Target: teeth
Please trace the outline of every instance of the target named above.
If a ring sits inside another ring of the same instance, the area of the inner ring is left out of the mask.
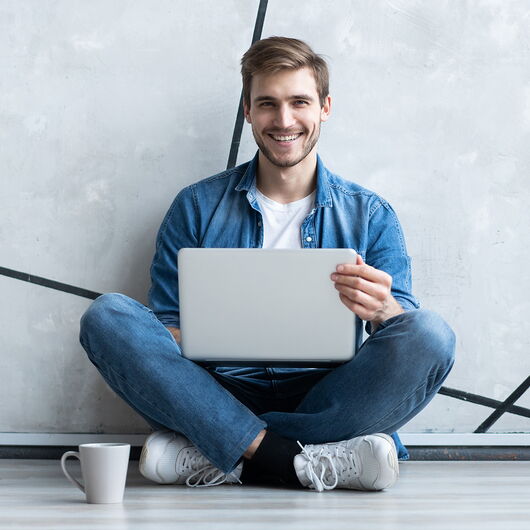
[[[273,138],[278,141],[290,141],[296,139],[302,133],[297,134],[288,136],[276,136],[272,135]]]

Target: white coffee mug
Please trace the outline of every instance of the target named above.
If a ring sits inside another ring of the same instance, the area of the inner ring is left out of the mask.
[[[68,480],[86,494],[87,503],[121,503],[123,499],[130,451],[130,444],[122,443],[90,443],[79,445],[79,451],[69,451],[63,454],[61,460],[61,467]],[[70,457],[75,457],[79,459],[81,464],[81,469],[84,485],[70,475],[66,469],[66,460]]]

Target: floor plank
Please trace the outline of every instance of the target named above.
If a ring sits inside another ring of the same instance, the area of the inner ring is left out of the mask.
[[[321,493],[306,490],[228,485],[208,488],[190,488],[179,486],[161,486],[149,482],[139,475],[136,462],[130,463],[124,502],[120,505],[88,505],[84,501],[83,495],[63,477],[58,460],[0,460],[0,528],[78,529],[140,529],[145,530],[167,528],[269,529],[273,525],[291,530],[356,528],[363,529],[422,529],[511,530],[530,529],[530,462],[406,462],[400,464],[401,478],[394,487],[384,492],[360,492],[337,490]],[[79,474],[78,467],[72,460],[68,467]]]

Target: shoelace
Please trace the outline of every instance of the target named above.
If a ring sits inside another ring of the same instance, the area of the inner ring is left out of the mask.
[[[231,475],[241,484],[241,482],[233,472],[229,473],[224,473],[214,466],[201,454],[195,449],[185,449],[180,453],[176,463],[176,468],[185,472],[193,471],[186,480],[186,485],[190,487],[207,487],[219,485],[227,481]]]
[[[203,467],[188,477],[185,484],[190,487],[205,487],[216,486],[224,483],[232,475],[241,485],[241,482],[233,472],[229,473],[225,473],[214,467],[214,466],[210,464],[207,466]],[[192,481],[195,477],[195,482]]]
[[[352,453],[346,451],[343,447],[337,446],[330,448],[321,447],[319,451],[309,451],[308,446],[303,446],[298,440],[298,444],[302,449],[302,453],[307,459],[307,463],[304,470],[308,478],[317,491],[329,490],[333,489],[337,486],[340,474],[348,470],[354,475],[358,475],[357,467]],[[320,468],[320,474],[316,473]]]

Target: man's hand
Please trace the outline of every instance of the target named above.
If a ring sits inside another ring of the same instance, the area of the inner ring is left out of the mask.
[[[171,335],[172,335],[176,342],[180,344],[181,340],[181,336],[180,329],[172,326],[167,326],[168,331],[170,331]]]
[[[391,294],[392,277],[385,272],[365,264],[361,256],[357,254],[356,264],[343,264],[337,266],[337,272],[332,274],[331,278],[335,283],[335,287],[339,292],[340,299],[348,308],[363,320],[371,322],[373,332],[380,323],[396,315],[403,313],[403,309]]]

